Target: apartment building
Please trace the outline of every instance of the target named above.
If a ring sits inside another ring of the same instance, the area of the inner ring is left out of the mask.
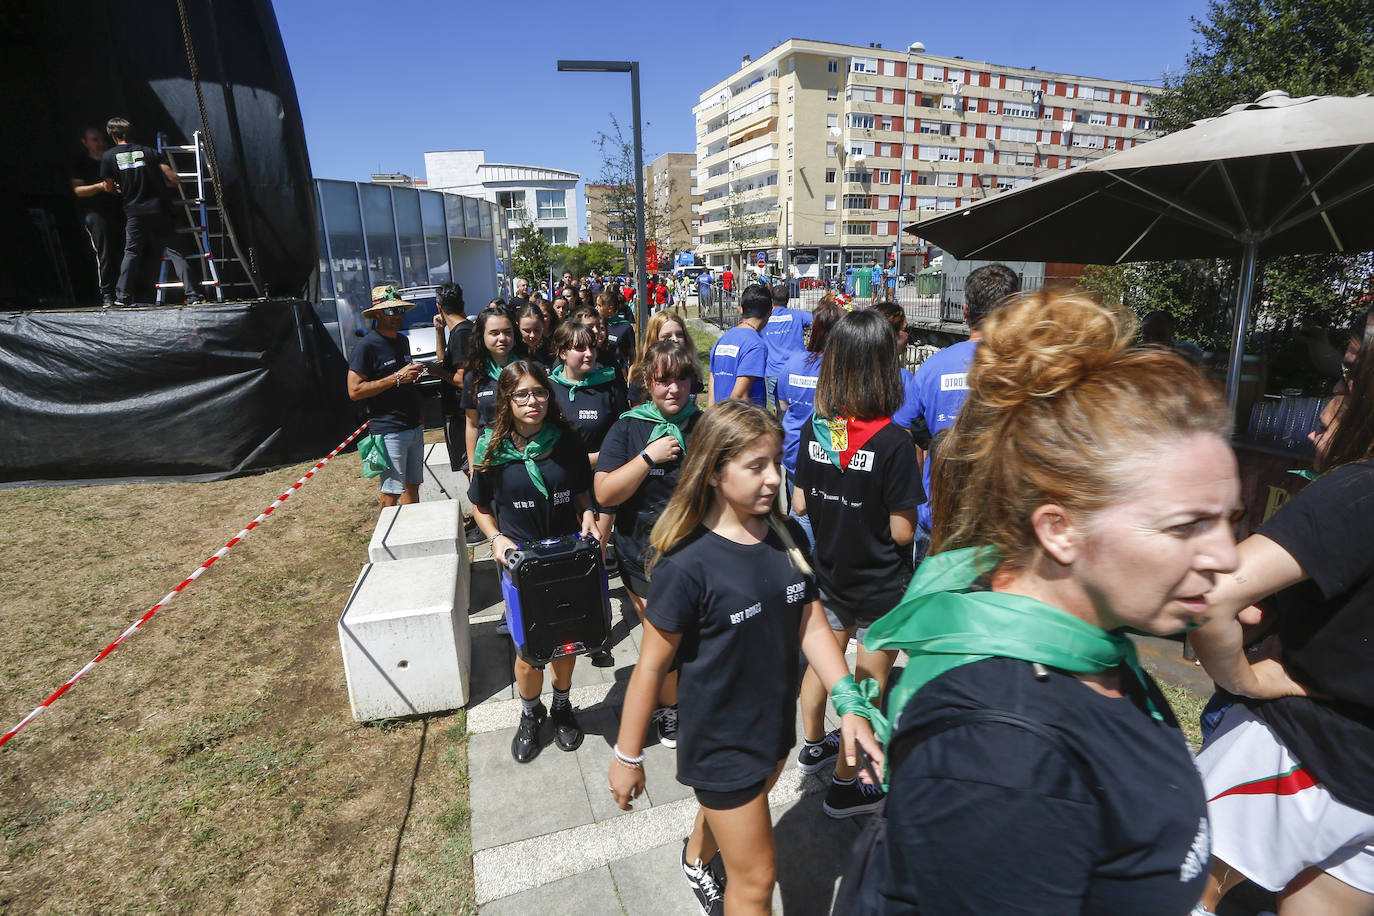
[[[484,150],[456,150],[452,151],[432,151],[424,153],[427,188],[485,199],[497,204],[506,214],[512,235],[517,235],[522,227],[532,225],[552,244],[577,245],[578,228],[576,186],[581,177],[578,173],[549,167],[486,162]]]
[[[694,250],[698,243],[700,194],[696,194],[697,176],[695,153],[664,153],[644,167],[646,210],[646,232],[654,238],[661,253]]]
[[[622,225],[622,220],[608,216],[608,196],[614,196],[622,200],[627,193],[632,201],[633,188],[600,183],[587,182],[584,186],[586,209],[585,239],[589,242],[606,242],[624,250],[633,245],[635,230],[633,223]]]
[[[1151,86],[898,50],[790,38],[756,61],[745,58],[739,70],[701,94],[696,107],[698,189],[702,197],[699,251],[709,264],[741,266],[739,236],[757,235],[743,246],[751,268],[761,251],[768,261],[836,273],[849,266],[889,262],[899,228],[1154,138],[1161,133],[1149,111]],[[928,262],[930,247],[909,235],[903,239],[902,270],[918,270]]]

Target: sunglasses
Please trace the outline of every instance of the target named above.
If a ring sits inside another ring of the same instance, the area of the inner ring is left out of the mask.
[[[378,310],[382,315],[391,316],[403,315],[406,309],[401,307],[387,307]]]

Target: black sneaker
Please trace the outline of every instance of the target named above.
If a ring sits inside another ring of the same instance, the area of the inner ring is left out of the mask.
[[[534,714],[522,713],[518,729],[511,746],[512,757],[519,763],[526,763],[536,757],[541,750],[540,733],[547,716],[545,706],[540,702]]]
[[[856,778],[851,783],[832,782],[826,793],[823,805],[824,813],[833,818],[846,818],[871,813],[876,810],[886,795],[880,786],[871,785]]]
[[[812,775],[820,772],[833,764],[838,755],[840,744],[840,737],[838,729],[826,734],[821,743],[814,745],[808,745],[804,743],[798,753],[798,768],[803,774]]]
[[[468,546],[476,546],[487,542],[487,537],[475,523],[469,519],[465,527],[465,541]]]
[[[676,706],[662,706],[657,709],[655,716],[659,738],[659,743],[663,746],[671,749],[676,747],[678,731],[678,710]]]
[[[572,706],[569,704],[564,706],[554,705],[550,717],[554,727],[555,742],[560,749],[566,752],[574,751],[583,743],[584,733],[576,719]]]
[[[690,865],[686,858],[687,839],[683,840],[682,868],[695,895],[703,916],[724,916],[724,897],[722,889],[711,869],[699,860]]]

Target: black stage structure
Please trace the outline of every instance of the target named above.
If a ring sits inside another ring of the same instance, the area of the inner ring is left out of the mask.
[[[0,127],[6,162],[0,172],[0,443],[0,487],[38,483],[221,478],[321,456],[354,429],[354,411],[344,392],[345,364],[309,304],[317,254],[314,189],[295,89],[271,3],[261,0],[8,0],[0,8],[0,81],[7,110]],[[205,137],[227,230],[216,254],[239,259],[251,278],[252,300],[183,308],[158,307],[100,310],[91,250],[77,215],[69,180],[83,130],[118,114],[134,123],[136,141],[151,145],[160,131],[170,144],[189,144],[197,131]]]

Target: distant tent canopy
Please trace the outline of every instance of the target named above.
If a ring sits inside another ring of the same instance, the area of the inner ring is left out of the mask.
[[[0,85],[7,109],[3,120],[5,167],[0,172],[0,309],[55,308],[97,302],[93,257],[78,220],[69,180],[83,130],[119,115],[132,121],[136,140],[151,146],[160,131],[174,144],[187,144],[202,125],[177,0],[101,0],[7,0],[0,21]],[[183,0],[208,126],[217,156],[226,211],[263,295],[304,296],[317,257],[313,190],[303,128],[292,78],[270,0]]]

